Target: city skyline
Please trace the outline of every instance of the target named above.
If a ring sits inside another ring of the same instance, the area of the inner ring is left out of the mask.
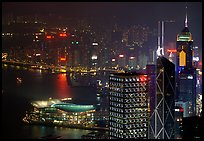
[[[64,19],[71,17],[82,18],[80,17],[108,18],[115,16],[118,18],[118,23],[122,25],[132,25],[141,24],[149,26],[152,28],[157,28],[157,22],[160,20],[171,20],[176,21],[172,24],[168,23],[166,25],[165,32],[166,32],[165,36],[167,41],[170,42],[175,41],[177,35],[184,26],[185,17],[186,11],[186,7],[187,5],[188,22],[188,26],[193,35],[194,45],[199,47],[199,50],[202,51],[202,9],[201,2],[3,2],[2,5],[2,15],[10,14],[12,13],[18,16],[29,15],[38,15],[46,17],[51,17],[52,14],[60,17]]]
[[[203,116],[202,105],[202,13],[201,2],[2,2],[2,103],[3,117],[2,115],[3,138],[40,139],[111,139],[118,138],[141,139],[185,139],[191,134],[190,140],[201,138],[200,129],[202,124],[200,120]],[[191,121],[192,128],[186,125]]]

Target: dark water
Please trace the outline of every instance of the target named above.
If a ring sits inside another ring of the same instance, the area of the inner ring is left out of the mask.
[[[67,79],[66,74],[54,74],[37,70],[26,69],[21,67],[19,68],[8,66],[6,67],[2,64],[2,102],[1,115],[2,113],[1,126],[2,130],[1,131],[2,136],[0,137],[11,139],[34,139],[42,137],[50,134],[62,136],[62,138],[67,139],[80,139],[82,134],[86,134],[90,132],[89,130],[75,129],[66,128],[58,127],[50,127],[34,125],[25,125],[21,121],[25,114],[25,111],[31,107],[30,102],[37,100],[46,100],[51,97],[54,98],[59,98],[72,97],[74,103],[81,104],[96,104],[96,89],[93,87],[71,87]],[[22,83],[18,84],[16,80],[17,77],[22,77]]]

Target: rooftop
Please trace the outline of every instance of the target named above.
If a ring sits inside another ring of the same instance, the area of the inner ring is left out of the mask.
[[[31,104],[35,107],[40,108],[53,107],[57,109],[59,109],[63,111],[70,112],[85,112],[91,110],[95,110],[95,109],[94,105],[80,105],[72,103],[64,102],[62,100],[56,99],[50,99],[46,101],[33,101]]]

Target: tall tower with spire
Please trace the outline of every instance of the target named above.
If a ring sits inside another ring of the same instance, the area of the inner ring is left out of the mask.
[[[186,16],[185,23],[185,27],[188,27],[187,22],[188,24],[187,17],[187,5],[186,8]]]
[[[178,70],[176,71],[180,72],[185,69],[191,69],[193,66],[193,41],[191,32],[189,31],[188,24],[187,12],[186,10],[185,26],[183,30],[177,35],[177,44],[176,42],[177,46],[177,68]],[[187,6],[186,9],[187,11]]]
[[[193,62],[193,40],[191,32],[190,33],[188,25],[187,6],[186,9],[186,13],[184,27],[182,31],[177,35],[176,47],[177,51],[176,68],[176,99],[177,101],[181,101],[185,103],[188,103],[189,107],[183,107],[185,111],[185,108],[189,110],[188,116],[193,116],[195,115],[196,99],[196,73],[195,68]]]

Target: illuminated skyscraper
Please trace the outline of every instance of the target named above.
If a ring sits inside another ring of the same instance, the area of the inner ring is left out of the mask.
[[[157,60],[156,67],[156,80],[152,80],[153,82],[156,81],[156,91],[155,95],[152,100],[155,100],[154,106],[150,100],[150,107],[155,106],[150,110],[154,109],[153,113],[151,114],[150,119],[149,138],[152,139],[174,139],[174,106],[175,100],[174,102],[175,90],[175,65],[167,59],[165,57],[159,56]]]
[[[155,102],[156,86],[156,65],[154,64],[147,64],[146,67],[146,72],[149,78],[148,87],[148,95],[150,112],[150,116],[152,115],[155,107]]]
[[[185,26],[183,30],[177,36],[177,43],[176,41],[177,47],[177,53],[176,72],[176,77],[177,75],[176,82],[177,82],[176,87],[176,97],[177,101],[189,102],[189,116],[193,116],[195,115],[196,105],[196,71],[193,62],[193,42],[192,35],[189,30],[188,28],[187,17],[187,13],[186,15]]]
[[[118,62],[119,68],[124,69],[126,64],[126,56],[122,54],[120,54],[118,60]]]
[[[128,61],[128,65],[130,70],[133,69],[135,69],[137,64],[136,63],[136,58],[132,56],[130,57],[129,57]]]
[[[182,139],[183,130],[182,127],[183,129],[182,125],[183,115],[184,109],[182,107],[176,106],[175,107],[175,137],[174,135],[175,139]]]
[[[186,17],[185,25],[184,29],[177,35],[177,41],[176,45],[177,49],[177,60],[176,64],[178,73],[180,73],[182,70],[187,69],[191,69],[193,66],[193,42],[192,35],[189,30],[187,24],[187,19]]]
[[[76,67],[80,66],[81,54],[80,49],[81,45],[79,44],[81,44],[77,33],[73,33],[70,37],[70,46],[68,52],[69,52],[68,65],[70,67]]]
[[[115,73],[110,75],[109,80],[109,86],[110,90],[109,95],[109,131],[110,139],[147,139],[148,129],[148,103],[147,99],[148,83],[148,79],[147,75],[135,73],[119,73],[117,74]]]

